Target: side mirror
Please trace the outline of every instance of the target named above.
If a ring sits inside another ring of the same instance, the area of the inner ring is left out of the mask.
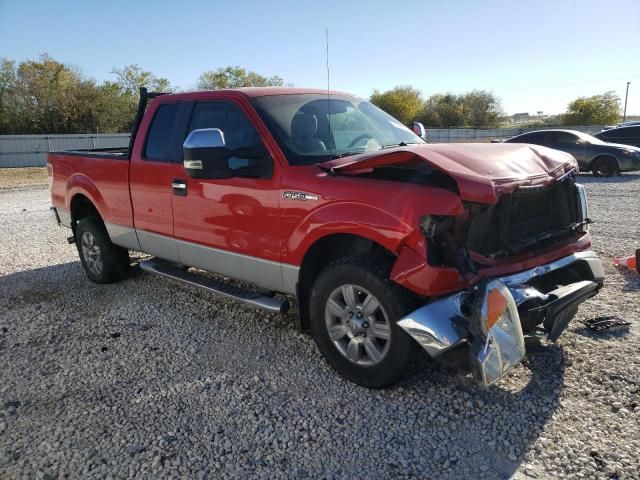
[[[187,174],[193,178],[209,179],[230,178],[234,176],[234,171],[229,166],[229,159],[233,154],[226,146],[223,132],[217,128],[205,128],[191,131],[183,144],[183,163]]]
[[[426,140],[426,132],[425,128],[423,124],[419,122],[413,122],[411,128],[414,133],[424,140]]]

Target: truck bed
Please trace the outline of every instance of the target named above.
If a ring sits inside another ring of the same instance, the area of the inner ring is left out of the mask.
[[[110,149],[96,149],[54,152],[48,153],[48,167],[51,184],[52,205],[58,209],[67,212],[71,212],[71,201],[76,194],[81,193],[95,206],[106,224],[112,223],[117,225],[133,227],[133,215],[129,190],[129,156],[127,148],[112,148]]]

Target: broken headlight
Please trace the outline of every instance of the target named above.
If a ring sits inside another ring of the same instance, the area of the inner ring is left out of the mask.
[[[588,232],[588,226],[590,222],[588,214],[588,206],[586,196],[586,190],[584,186],[576,183],[575,185],[578,197],[578,216],[577,220],[581,226],[580,226],[579,230],[585,233]]]
[[[472,327],[474,334],[474,340],[471,345],[471,363],[475,380],[484,386],[489,386],[506,374],[517,364],[521,361],[525,354],[524,339],[519,316],[515,302],[509,290],[504,283],[498,280],[494,280],[480,286],[477,292],[473,308]]]

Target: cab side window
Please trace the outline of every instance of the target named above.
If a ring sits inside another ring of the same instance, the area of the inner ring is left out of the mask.
[[[179,102],[170,104],[163,104],[157,108],[147,135],[144,153],[144,159],[149,160],[167,162],[174,161],[174,149],[171,148],[172,143],[170,139],[174,131],[175,123],[177,119],[180,106]]]
[[[200,102],[195,104],[188,127],[187,133],[197,129],[212,128],[217,128],[222,131],[225,141],[225,146],[231,153],[228,163],[229,168],[235,171],[235,176],[254,178],[271,178],[273,169],[273,162],[257,132],[240,108],[232,103],[222,102]]]

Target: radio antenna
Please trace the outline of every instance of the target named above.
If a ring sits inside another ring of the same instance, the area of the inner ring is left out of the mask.
[[[326,28],[325,33],[326,33],[325,38],[326,36],[326,61],[327,81],[327,96],[330,97],[330,77],[329,56],[329,32],[328,28]]]
[[[326,61],[327,83],[327,98],[328,102],[327,107],[327,121],[328,119],[329,133],[331,130],[331,126],[330,117],[331,113],[330,100],[330,78],[329,55],[329,31],[328,26],[325,30],[326,56]],[[332,151],[331,139],[329,142],[329,148],[330,158],[334,157],[333,156]]]

